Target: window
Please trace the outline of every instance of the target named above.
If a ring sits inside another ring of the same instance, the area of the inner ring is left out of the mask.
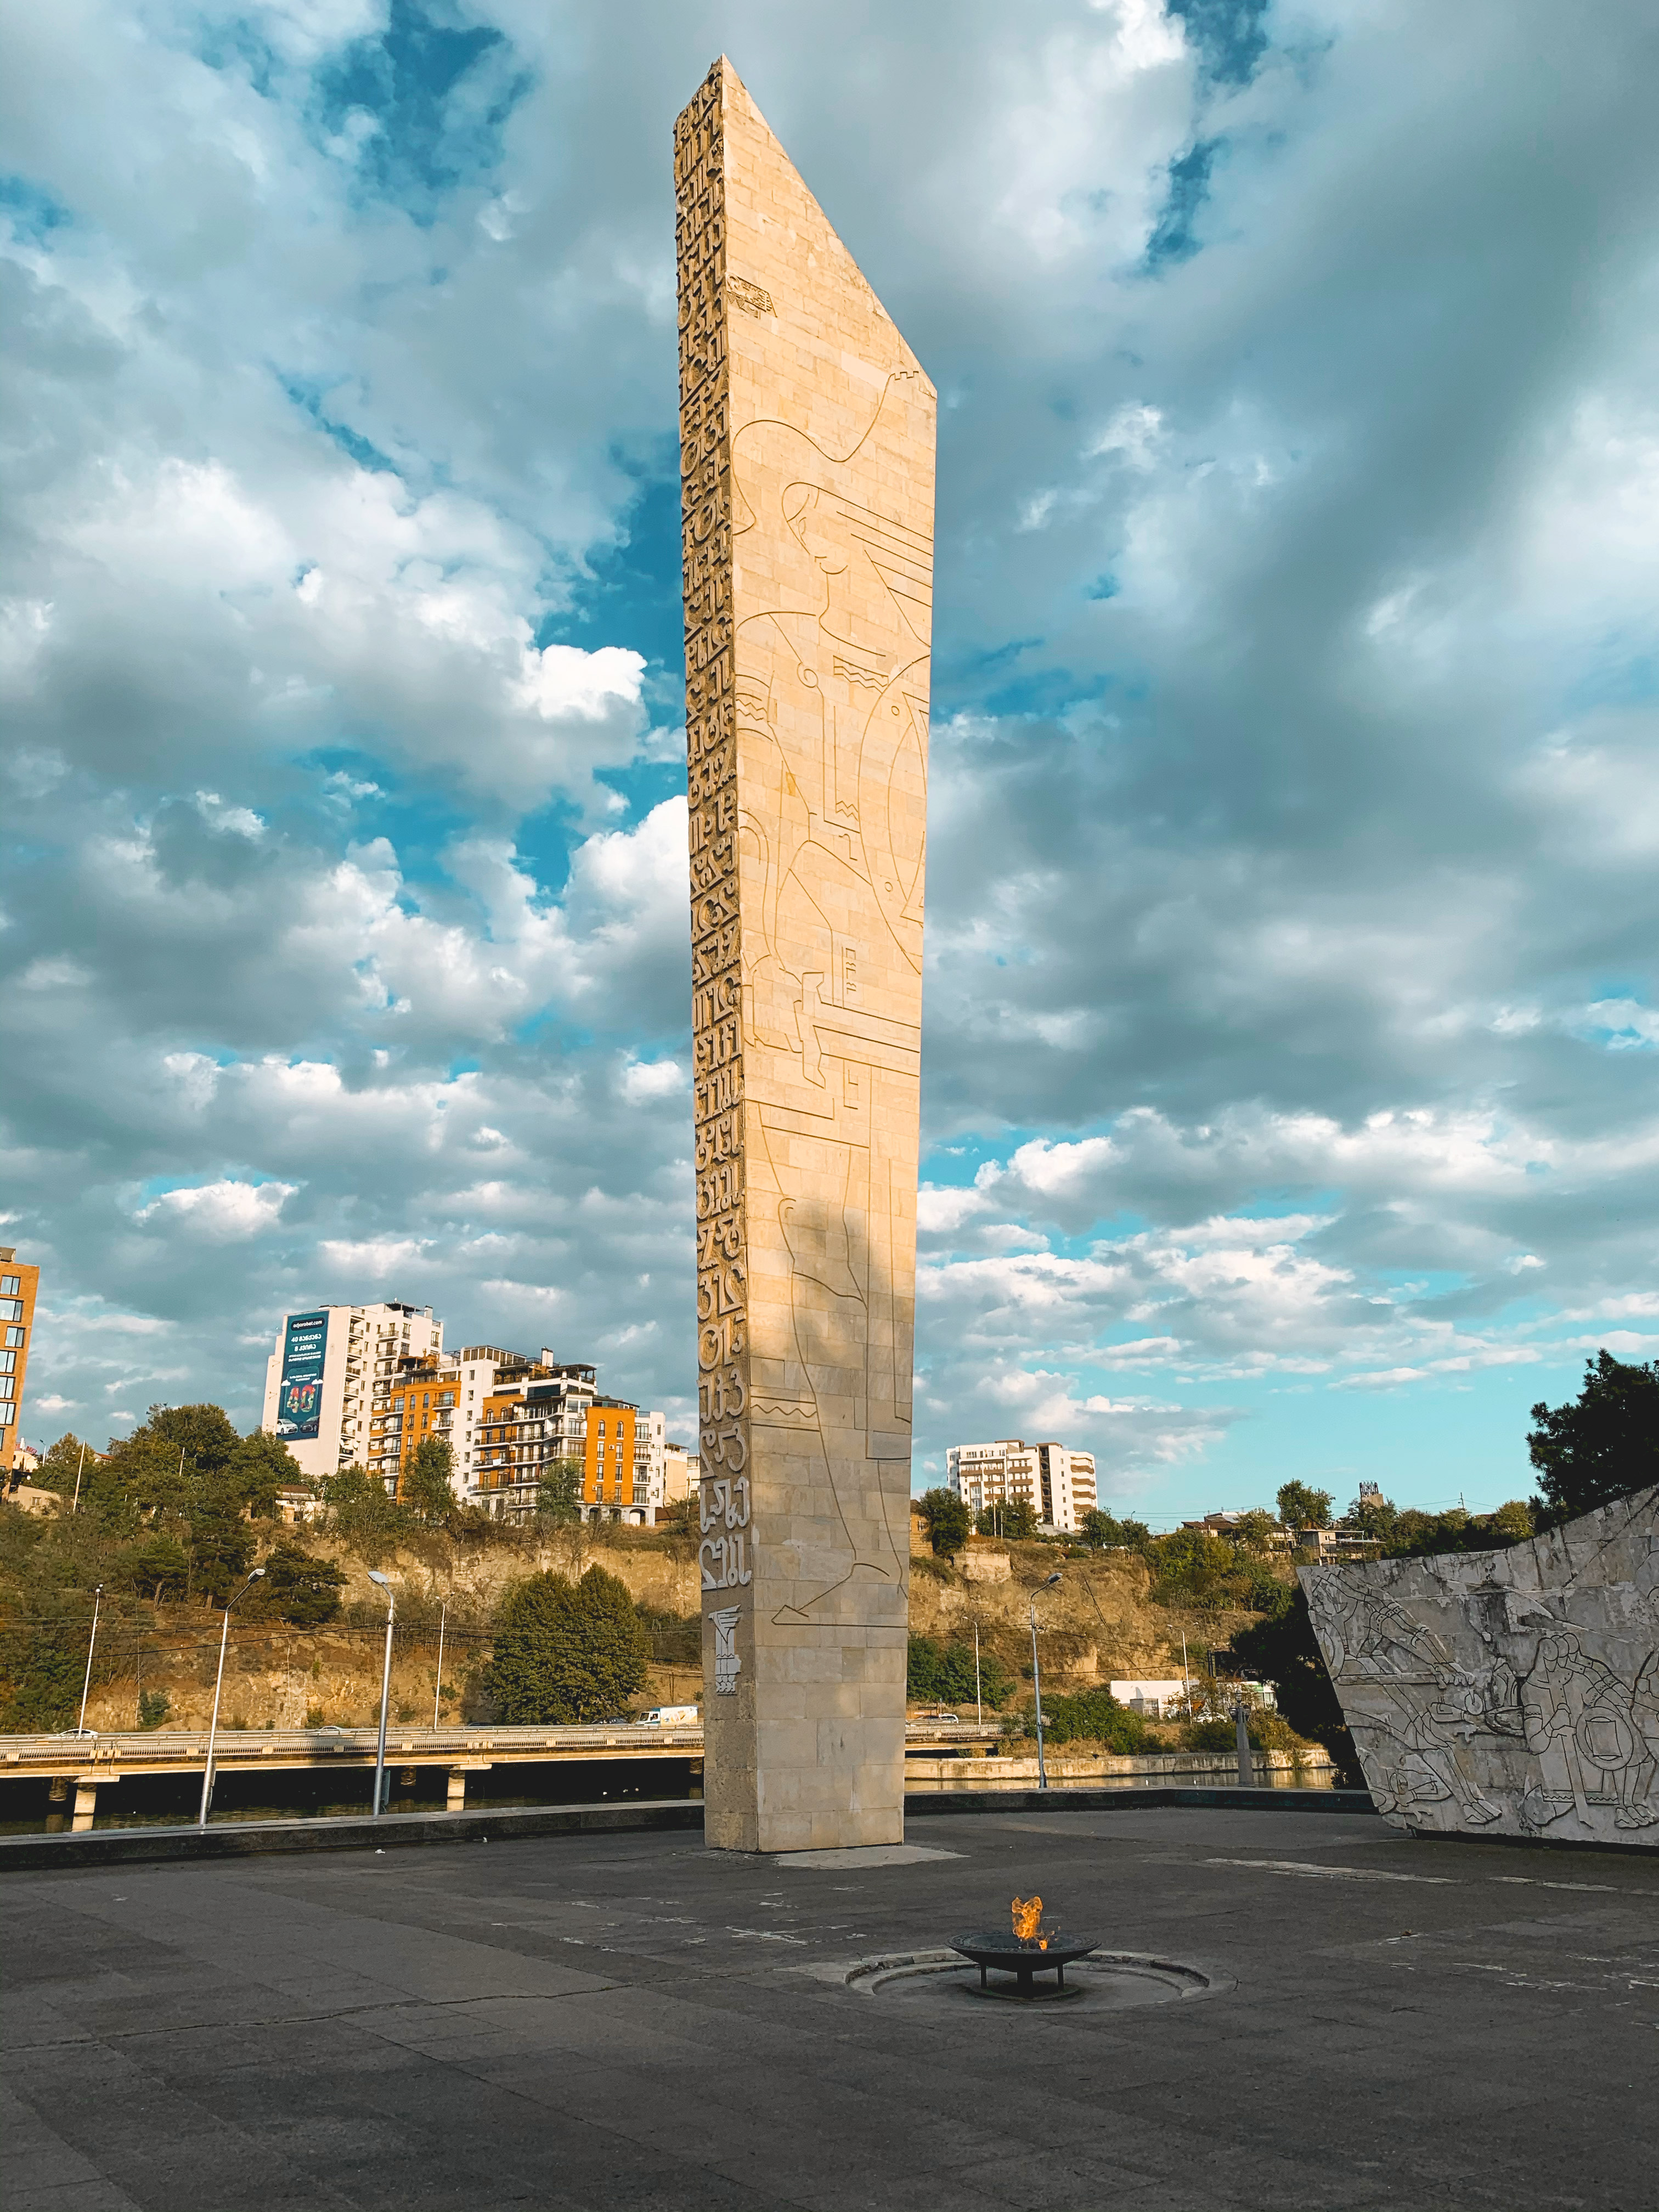
[[[16,1355],[15,1352],[11,1350],[0,1351],[0,1374],[9,1376],[15,1371]]]
[[[9,1327],[5,1329],[3,1341],[8,1346],[19,1347],[22,1346],[25,1341],[26,1332],[21,1327]]]
[[[0,1299],[0,1321],[21,1322],[21,1301],[15,1299]]]
[[[16,1296],[21,1291],[21,1279],[15,1275],[7,1275],[0,1278],[0,1293],[9,1296]]]

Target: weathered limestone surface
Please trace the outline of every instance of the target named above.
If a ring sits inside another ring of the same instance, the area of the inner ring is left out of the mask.
[[[934,390],[724,59],[676,123],[694,1009],[708,1839],[720,1848],[775,1850],[888,1843],[902,1838],[913,1315],[935,415]]]
[[[1577,1518],[1549,1534],[1510,1550],[1300,1570],[1316,1635],[1379,1810],[1401,1826],[1655,1847],[1659,1835],[1659,1489]]]

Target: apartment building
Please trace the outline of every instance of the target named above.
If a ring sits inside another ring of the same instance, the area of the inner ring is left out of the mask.
[[[401,1361],[440,1354],[443,1324],[433,1318],[432,1310],[390,1301],[374,1304],[325,1306],[284,1316],[268,1362],[261,1426],[281,1437],[308,1480],[318,1481],[349,1464],[368,1464],[379,1384],[389,1384]]]
[[[672,1505],[691,1497],[695,1486],[692,1463],[696,1455],[689,1452],[686,1445],[670,1440],[665,1443],[664,1461],[664,1488],[665,1504]]]
[[[592,1364],[565,1364],[497,1389],[487,1401],[478,1437],[473,1489],[470,1494],[496,1515],[524,1521],[535,1511],[539,1484],[559,1461],[573,1462],[579,1467],[578,1507],[581,1518],[652,1526],[668,1502],[669,1455],[665,1415],[599,1393]]]
[[[453,1462],[452,1483],[458,1498],[472,1501],[476,1491],[480,1437],[492,1400],[550,1371],[550,1355],[544,1351],[539,1359],[501,1346],[478,1345],[398,1363],[390,1376],[376,1378],[367,1464],[395,1492],[401,1488],[403,1471],[424,1436],[437,1435],[450,1444]]]
[[[596,1370],[588,1363],[555,1364],[545,1351],[535,1373],[495,1389],[484,1401],[477,1431],[469,1498],[499,1516],[524,1521],[534,1513],[539,1484],[561,1461],[582,1461],[586,1447],[588,1411],[597,1396]]]
[[[39,1265],[18,1262],[14,1247],[0,1247],[0,1471],[10,1475],[21,1443],[19,1426],[39,1285]]]
[[[449,1443],[457,1497],[514,1519],[527,1519],[535,1510],[538,1487],[550,1463],[567,1457],[581,1464],[583,1516],[652,1524],[669,1500],[671,1469],[665,1414],[599,1396],[592,1364],[561,1362],[544,1346],[538,1357],[491,1344],[444,1350],[442,1324],[427,1310],[392,1304],[381,1306],[326,1307],[286,1316],[267,1368],[263,1426],[281,1437],[313,1482],[349,1465],[363,1467],[398,1495],[411,1458],[424,1437],[439,1437]],[[602,1401],[606,1413],[590,1427],[589,1411]],[[677,1472],[684,1495],[684,1451]]]
[[[1016,1438],[948,1448],[945,1478],[975,1516],[997,1504],[1021,1503],[1030,1505],[1042,1526],[1062,1533],[1075,1533],[1085,1516],[1097,1503],[1096,1464],[1092,1454],[1074,1450],[1053,1441],[1030,1444]]]

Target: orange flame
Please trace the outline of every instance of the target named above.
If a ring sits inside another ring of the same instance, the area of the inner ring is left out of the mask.
[[[1041,1922],[1042,1909],[1042,1901],[1040,1896],[1035,1894],[1028,1899],[1021,1899],[1017,1894],[1012,1901],[1012,1929],[1016,1937],[1022,1942],[1028,1942],[1036,1936]]]

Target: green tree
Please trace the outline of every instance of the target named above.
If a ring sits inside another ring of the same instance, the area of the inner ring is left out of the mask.
[[[1239,1563],[1232,1545],[1206,1528],[1181,1528],[1154,1540],[1148,1559],[1152,1572],[1152,1601],[1159,1605],[1183,1604],[1206,1609],[1218,1609],[1237,1600]]]
[[[907,1694],[912,1701],[933,1705],[972,1705],[975,1698],[975,1650],[971,1640],[959,1638],[949,1643],[914,1632],[909,1635],[907,1667]],[[983,1704],[1000,1709],[1016,1686],[1015,1676],[990,1648],[981,1645],[979,1659],[979,1693]]]
[[[88,1467],[95,1467],[98,1456],[94,1448],[79,1438],[73,1431],[68,1431],[49,1448],[33,1480],[35,1486],[58,1492],[67,1499],[73,1498],[78,1479],[84,1482],[84,1471]]]
[[[270,1432],[257,1430],[239,1441],[226,1466],[223,1477],[226,1488],[241,1509],[258,1519],[275,1517],[277,1509],[277,1492],[283,1488],[309,1486],[301,1468],[281,1439]]]
[[[156,1602],[185,1595],[191,1583],[191,1559],[176,1538],[157,1531],[144,1534],[122,1555],[120,1570],[124,1579],[130,1581],[136,1592]]]
[[[1085,1545],[1097,1549],[1121,1548],[1144,1552],[1151,1540],[1147,1525],[1133,1519],[1121,1520],[1097,1507],[1085,1515],[1079,1528]]]
[[[1534,1515],[1529,1503],[1516,1498],[1501,1504],[1489,1517],[1490,1528],[1494,1535],[1501,1536],[1511,1544],[1529,1540],[1536,1532]]]
[[[204,1508],[191,1516],[190,1526],[190,1591],[222,1607],[246,1577],[253,1556],[254,1539],[247,1523],[235,1511]]]
[[[1475,1516],[1459,1507],[1435,1516],[1413,1508],[1396,1512],[1382,1541],[1385,1556],[1413,1557],[1500,1549],[1530,1538],[1534,1532],[1533,1510],[1522,1501],[1510,1501],[1489,1516]]]
[[[381,1479],[355,1465],[349,1465],[322,1481],[322,1494],[330,1522],[349,1542],[385,1546],[407,1526],[408,1516],[387,1491]]]
[[[169,1695],[161,1689],[141,1690],[138,1698],[138,1727],[146,1731],[160,1728],[168,1717],[172,1709]]]
[[[82,1502],[110,1522],[170,1515],[187,1516],[207,1499],[219,1510],[233,1510],[226,1476],[242,1440],[221,1407],[205,1402],[175,1407],[151,1406],[145,1421],[129,1437],[113,1445],[94,1472],[89,1460]]]
[[[953,1559],[967,1541],[971,1529],[971,1520],[968,1508],[957,1491],[945,1487],[934,1487],[921,1494],[917,1503],[933,1554]]]
[[[278,1619],[299,1626],[318,1626],[336,1618],[342,1608],[340,1594],[348,1578],[334,1563],[314,1556],[293,1539],[280,1539],[264,1562],[265,1574],[238,1610],[246,1619]]]
[[[565,1456],[547,1464],[538,1484],[535,1513],[538,1522],[552,1525],[568,1525],[580,1522],[580,1502],[583,1468],[580,1459]],[[678,1516],[682,1524],[689,1521],[690,1500],[678,1501],[689,1510]],[[671,1517],[676,1509],[671,1508],[668,1512]]]
[[[430,1526],[444,1522],[458,1504],[453,1486],[453,1456],[449,1441],[440,1435],[427,1435],[419,1442],[404,1473],[398,1498],[405,1508]]]
[[[975,1525],[979,1534],[996,1536],[1010,1541],[1028,1541],[1035,1539],[1039,1526],[1035,1510],[1026,1500],[998,1501],[981,1510]]]
[[[1533,1503],[1540,1527],[1549,1527],[1659,1483],[1659,1363],[1633,1365],[1618,1361],[1602,1348],[1595,1361],[1586,1363],[1585,1382],[1577,1400],[1553,1408],[1540,1401],[1530,1409],[1534,1426],[1528,1437],[1529,1456],[1540,1478],[1541,1498]]]
[[[1332,1525],[1333,1500],[1330,1493],[1292,1480],[1279,1487],[1275,1498],[1281,1525],[1293,1530],[1309,1527],[1324,1528]]]
[[[75,1723],[81,1694],[94,1610],[92,1590],[52,1587],[42,1579],[29,1589],[27,1618],[0,1631],[0,1730],[25,1733],[59,1731]]]
[[[530,1577],[508,1592],[498,1615],[483,1684],[506,1723],[520,1724],[599,1721],[622,1713],[646,1683],[647,1650],[646,1634],[624,1583],[595,1565],[575,1585],[553,1571]]]

